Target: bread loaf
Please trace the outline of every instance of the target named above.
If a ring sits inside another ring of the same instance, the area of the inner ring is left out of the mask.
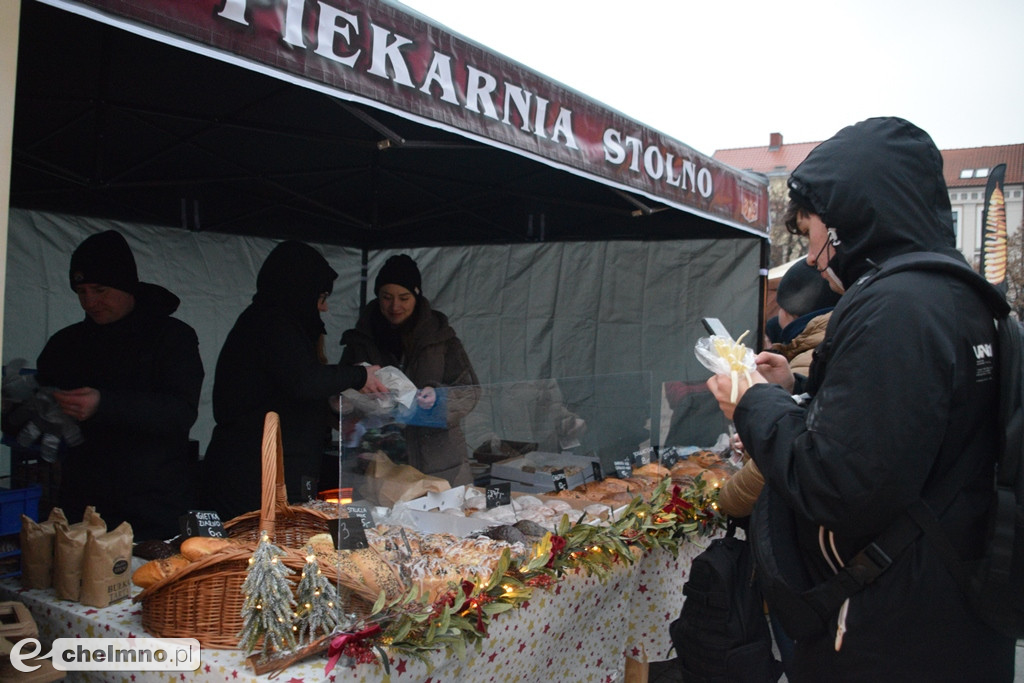
[[[180,554],[184,555],[188,560],[193,561],[197,560],[203,557],[227,548],[232,548],[241,545],[241,541],[228,538],[220,538],[195,536],[197,537],[191,537],[182,542],[180,549]]]
[[[399,597],[406,591],[394,567],[390,564],[373,548],[366,548],[349,551],[338,551],[342,559],[342,566],[345,566],[345,560],[350,559],[359,570],[359,575],[364,583],[374,592],[378,593],[383,590],[390,601]],[[344,558],[347,553],[349,558]]]
[[[632,475],[646,477],[663,478],[670,475],[670,471],[665,467],[658,463],[650,463],[634,469]]]
[[[133,573],[132,578],[133,583],[142,588],[146,588],[188,566],[191,562],[183,555],[177,554],[170,557],[152,560],[142,565]]]

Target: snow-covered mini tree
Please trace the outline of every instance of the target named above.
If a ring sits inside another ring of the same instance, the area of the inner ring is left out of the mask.
[[[298,637],[300,644],[308,644],[321,636],[330,634],[339,622],[339,596],[336,588],[323,573],[312,547],[307,546],[306,560],[297,590],[297,605],[296,612]]]
[[[242,608],[243,628],[239,635],[239,647],[248,653],[252,653],[263,637],[262,653],[265,658],[269,653],[295,649],[296,641],[292,620],[294,614],[295,600],[288,577],[295,572],[279,561],[285,554],[281,549],[271,543],[265,531],[257,548],[250,559],[246,578],[241,586],[245,597]]]

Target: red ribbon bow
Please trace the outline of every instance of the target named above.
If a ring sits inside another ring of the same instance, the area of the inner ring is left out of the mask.
[[[331,671],[342,654],[345,646],[350,643],[356,643],[380,632],[381,628],[378,624],[374,624],[361,631],[353,633],[349,632],[342,633],[332,638],[328,648],[328,661],[325,667],[325,675]]]

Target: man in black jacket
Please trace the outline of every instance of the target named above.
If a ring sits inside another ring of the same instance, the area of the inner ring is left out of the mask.
[[[847,127],[814,149],[788,180],[795,218],[790,227],[809,237],[809,262],[843,295],[819,347],[805,388],[812,397],[805,408],[793,400],[794,378],[774,354],[760,354],[750,388],[742,379],[737,405],[730,403],[730,377],[719,375],[707,382],[769,484],[755,511],[774,500],[794,518],[795,571],[813,585],[832,575],[929,491],[962,458],[971,463],[951,504],[936,513],[959,557],[972,560],[981,554],[997,449],[997,390],[992,359],[974,351],[996,339],[991,309],[967,283],[941,273],[911,270],[892,275],[861,289],[862,279],[888,259],[910,252],[942,253],[966,263],[957,250],[940,154],[928,134],[904,120],[878,117]],[[798,637],[788,677],[792,681],[1012,681],[1016,643],[987,626],[974,614],[939,551],[925,537],[918,537],[878,579],[848,599],[820,630]]]
[[[63,412],[79,422],[85,442],[71,448],[61,465],[60,503],[71,522],[81,518],[85,506],[93,504],[111,529],[127,519],[137,540],[172,537],[178,533],[178,517],[188,509],[191,493],[189,486],[189,431],[196,419],[204,372],[194,329],[172,316],[181,301],[162,286],[139,282],[134,257],[122,234],[112,230],[90,236],[76,249],[71,258],[70,282],[86,315],[85,319],[53,334],[37,359],[39,385],[57,388],[54,395]]]

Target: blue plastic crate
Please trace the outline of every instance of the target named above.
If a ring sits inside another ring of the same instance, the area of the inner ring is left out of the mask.
[[[41,485],[34,485],[26,488],[16,489],[0,489],[0,536],[19,533],[21,528],[21,515],[24,514],[34,520],[38,521],[39,502],[41,497]]]

